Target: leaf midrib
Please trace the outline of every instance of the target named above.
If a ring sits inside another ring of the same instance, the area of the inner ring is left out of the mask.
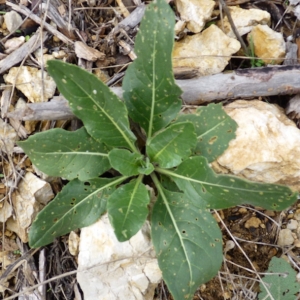
[[[137,150],[131,142],[125,133],[126,132],[119,127],[119,126],[101,106],[96,102],[91,94],[85,91],[85,89],[81,88],[83,87],[79,85],[70,77],[69,77],[72,82],[84,93],[88,96],[88,97],[96,106],[100,108],[100,109],[107,117],[111,122],[117,129],[120,132],[124,139],[126,141],[130,148],[133,152],[137,152]],[[111,91],[107,91],[108,95],[110,93],[114,98],[114,96],[117,97]],[[84,98],[82,97],[77,97],[80,98]]]
[[[171,209],[167,200],[167,198],[164,193],[159,181],[158,180],[155,174],[153,173],[151,176],[161,196],[166,207],[175,229],[177,234],[180,241],[181,246],[183,249],[185,257],[189,267],[190,277],[190,282],[193,282],[193,275],[192,270],[191,263],[187,254],[183,240],[185,239],[181,236],[180,231],[178,227],[174,217],[172,213]]]
[[[125,224],[128,218],[128,215],[130,211],[130,207],[131,208],[134,197],[136,194],[139,186],[143,177],[143,175],[141,174],[136,181],[134,188],[131,194],[130,200],[127,207],[126,213],[123,220],[122,224],[122,228],[126,228],[125,227],[124,223]]]
[[[157,30],[154,30],[154,36],[153,40],[154,40],[153,46],[153,50],[152,69],[152,95],[151,110],[149,123],[148,134],[148,138],[151,138],[152,134],[153,124],[154,113],[155,105],[155,89],[156,91],[155,84],[155,78],[156,70],[155,66],[156,56],[156,44]]]
[[[202,137],[203,137],[216,129],[225,122],[228,120],[225,119],[221,122],[220,122],[216,125],[210,129],[206,131],[202,134],[198,136],[197,135],[197,140],[198,140]]]
[[[104,186],[96,190],[83,199],[75,205],[69,210],[61,217],[60,218],[58,222],[57,222],[46,231],[45,231],[43,235],[39,240],[39,241],[35,243],[36,244],[31,246],[33,247],[37,247],[34,245],[38,244],[38,242],[42,240],[46,237],[47,239],[50,235],[52,237],[51,231],[52,231],[60,225],[62,221],[63,220],[76,208],[77,208],[84,203],[91,197],[95,194],[102,190],[103,190],[109,187],[117,184],[122,182],[123,181],[128,178],[128,176],[124,176],[120,178],[119,178],[116,180],[107,184]]]
[[[167,143],[165,145],[161,150],[157,152],[157,153],[153,158],[154,161],[156,161],[161,154],[162,152],[166,150],[167,152],[166,147],[167,149],[170,145],[171,144],[181,135],[185,133],[186,132],[179,132],[174,138]]]
[[[107,153],[95,152],[78,152],[73,151],[73,152],[41,152],[35,152],[35,154],[42,155],[48,155],[46,156],[53,155],[84,155],[99,156],[108,157],[108,155]]]
[[[163,168],[156,167],[155,170],[160,173],[166,175],[173,177],[176,177],[183,180],[197,183],[205,186],[209,185],[210,186],[214,186],[219,188],[223,188],[225,189],[241,191],[247,193],[251,190],[251,192],[261,193],[262,192],[265,194],[269,193],[273,193],[277,192],[275,190],[267,191],[263,189],[264,190],[259,190],[247,189],[232,187],[227,185],[213,184],[215,183],[206,182],[195,179],[178,174],[173,172],[169,170],[161,169]],[[281,192],[279,191],[279,193],[283,193]]]

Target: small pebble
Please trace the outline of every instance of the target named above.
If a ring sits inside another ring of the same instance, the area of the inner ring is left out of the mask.
[[[203,283],[200,287],[200,291],[203,292],[206,290],[206,285],[204,284]]]
[[[300,221],[300,209],[297,209],[295,213],[294,214],[294,218],[299,221]]]
[[[54,36],[53,37],[53,42],[60,42],[60,39],[58,37]]]
[[[227,240],[229,241],[226,241],[226,244],[224,250],[225,253],[230,250],[234,248],[235,247],[235,243],[231,240]]]
[[[294,238],[290,229],[286,228],[287,229],[282,229],[280,230],[277,244],[280,246],[288,246],[293,244],[294,242]]]
[[[16,12],[15,11],[11,11],[7,13],[4,16],[5,23],[7,28],[10,33],[14,33],[16,29],[18,29],[21,25],[23,21],[21,16]]]
[[[298,248],[300,248],[300,240],[296,239],[294,242],[294,246]]]
[[[276,216],[275,215],[275,212],[271,210],[267,210],[264,212],[267,216],[272,217]]]
[[[247,220],[245,224],[245,228],[249,229],[251,227],[258,228],[260,226],[261,222],[261,220],[259,218],[255,217],[251,217],[251,218]]]
[[[239,209],[239,213],[244,214],[245,214],[249,211],[245,208],[243,207]]]
[[[298,222],[296,220],[292,219],[288,221],[287,228],[292,230],[296,230],[298,226]]]

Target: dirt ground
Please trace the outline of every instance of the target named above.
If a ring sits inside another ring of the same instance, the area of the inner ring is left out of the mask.
[[[124,72],[132,59],[130,54],[134,46],[134,41],[139,25],[132,27],[116,27],[125,18],[126,10],[129,16],[139,1],[129,0],[118,1],[88,0],[69,1],[65,0],[51,0],[50,4],[60,12],[64,21],[58,25],[58,19],[46,17],[39,6],[39,2],[49,5],[48,1],[12,1],[8,2],[22,8],[20,14],[24,21],[18,30],[9,37],[31,36],[41,27],[49,34],[42,46],[50,54],[55,51],[64,50],[66,61],[90,70],[102,69],[99,74],[109,86],[117,86],[121,84]],[[215,300],[234,299],[256,299],[259,291],[259,283],[272,257],[283,255],[299,267],[300,248],[293,246],[287,248],[277,247],[278,231],[286,226],[300,205],[296,204],[287,211],[279,212],[267,211],[260,208],[242,206],[212,213],[218,221],[223,234],[224,254],[223,265],[217,276],[207,283],[200,286],[193,299]],[[24,288],[32,286],[41,280],[49,280],[46,286],[46,299],[84,299],[76,278],[77,260],[68,250],[68,236],[63,236],[50,245],[42,249],[30,250],[27,244],[22,242],[14,232],[6,228],[6,222],[2,223],[1,240],[2,262],[1,282],[5,282],[7,289],[1,290],[0,299],[7,299]],[[226,2],[228,6],[239,5],[245,9],[256,8],[267,10],[272,15],[272,27],[283,33],[285,38],[292,36],[297,44],[299,23],[294,15],[288,11],[288,1],[264,1],[238,0]],[[2,153],[1,168],[0,173],[5,175],[6,180],[13,177],[8,171],[9,166],[17,166],[22,160],[21,168],[17,171],[26,170],[33,170],[29,159],[22,161],[25,154],[15,153],[9,158],[6,153]],[[96,49],[105,55],[105,59],[94,63],[78,57],[72,44],[68,44],[67,40],[76,41],[80,40],[90,47]],[[30,134],[59,126],[65,128],[79,125],[77,120],[61,122],[43,121],[30,124],[33,129]],[[252,67],[249,59],[233,57],[227,67],[226,71]],[[16,178],[10,188],[0,183],[0,193],[5,200],[10,198],[20,178]],[[285,107],[290,96],[262,97],[262,100]],[[156,299],[173,299],[163,282],[156,289]],[[0,11],[4,14],[16,8],[5,1],[0,0]],[[23,65],[34,66],[38,65],[33,56],[29,53],[23,60]],[[9,33],[3,25],[0,34],[0,49],[8,38]],[[61,190],[65,182],[61,179],[57,179],[51,183],[55,193]],[[45,260],[45,278],[38,279],[38,271],[41,259]],[[26,11],[31,11],[38,19],[26,18]],[[16,89],[12,98],[26,97]],[[7,74],[11,67],[7,67],[1,74],[1,83],[3,83],[3,75]],[[56,29],[63,35],[64,39],[56,37]],[[172,0],[170,3],[176,14],[176,5]],[[72,31],[68,30],[71,23]],[[298,122],[296,116],[293,121]],[[14,64],[19,66],[21,62]]]

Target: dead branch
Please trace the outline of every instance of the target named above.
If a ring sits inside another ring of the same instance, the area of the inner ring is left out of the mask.
[[[213,75],[184,80],[175,80],[183,91],[182,98],[184,103],[190,105],[195,105],[228,99],[239,99],[252,98],[260,96],[265,96],[289,94],[295,94],[300,93],[300,66],[276,66],[272,67],[267,67],[251,69],[238,70],[231,73]],[[45,103],[28,104],[26,110],[22,109],[7,113],[6,117],[22,120],[48,120],[69,119],[74,117],[68,105],[68,102],[62,97],[56,97],[52,101]],[[122,88],[118,87],[114,87],[110,89],[118,96],[122,99]]]

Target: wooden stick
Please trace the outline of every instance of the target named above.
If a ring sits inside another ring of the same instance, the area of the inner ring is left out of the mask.
[[[229,73],[207,76],[185,80],[175,80],[183,92],[182,97],[184,104],[195,105],[228,99],[237,99],[254,98],[260,96],[265,96],[289,94],[295,94],[300,93],[300,66],[278,66],[239,70]],[[47,103],[40,103],[28,104],[26,109],[21,109],[7,114],[6,117],[22,120],[54,120],[74,118],[66,100],[61,97],[55,97],[55,99]],[[123,90],[119,87],[110,88],[118,97],[122,98]]]

